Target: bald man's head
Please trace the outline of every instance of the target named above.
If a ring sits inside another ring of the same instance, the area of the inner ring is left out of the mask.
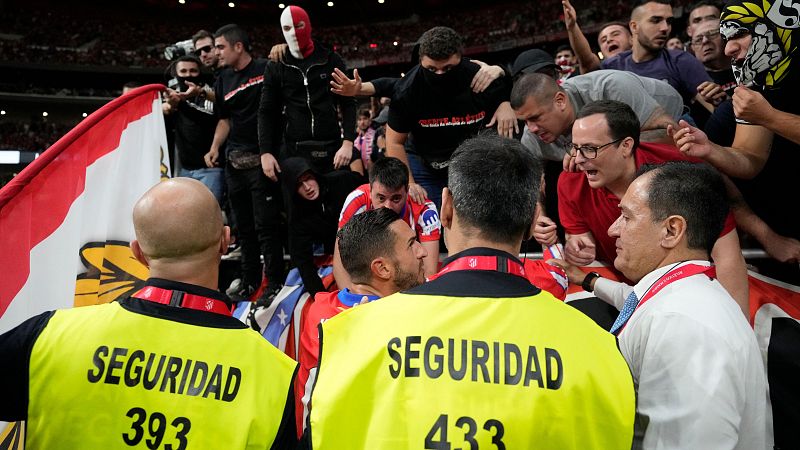
[[[215,198],[208,188],[200,182],[189,178],[177,178],[161,182],[146,192],[133,208],[133,219],[136,236],[143,254],[149,259],[155,260],[168,258],[177,259],[193,256],[213,249],[218,249],[223,232],[223,223],[221,211]]]

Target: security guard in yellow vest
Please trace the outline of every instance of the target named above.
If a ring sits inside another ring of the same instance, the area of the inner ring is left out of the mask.
[[[632,441],[635,401],[632,378],[614,338],[583,314],[537,288],[525,278],[523,265],[515,256],[534,215],[541,171],[520,143],[495,136],[483,136],[464,141],[450,161],[448,187],[444,189],[441,216],[447,246],[454,254],[444,262],[443,269],[423,285],[347,311],[321,324],[319,367],[305,441],[316,449],[603,449],[630,449]]]
[[[182,450],[192,448],[258,449],[292,447],[296,439],[293,417],[292,380],[297,364],[231,315],[231,303],[217,291],[218,262],[230,239],[230,230],[223,226],[221,212],[211,192],[199,182],[185,177],[160,183],[145,194],[135,206],[133,216],[137,239],[130,244],[135,257],[151,269],[145,288],[118,302],[46,313],[32,318],[0,337],[0,360],[4,361],[0,384],[0,420],[27,420],[26,449],[82,449],[139,448]]]

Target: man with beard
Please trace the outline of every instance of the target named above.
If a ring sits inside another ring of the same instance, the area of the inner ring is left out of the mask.
[[[200,30],[192,36],[192,39],[194,47],[194,53],[201,61],[204,66],[215,73],[220,69],[219,64],[219,57],[214,44],[214,36],[208,30]]]
[[[328,86],[330,74],[336,69],[345,70],[345,65],[340,56],[313,39],[311,22],[305,10],[296,6],[287,6],[281,15],[281,26],[290,52],[281,61],[269,63],[264,76],[264,87],[258,114],[259,140],[262,168],[266,176],[275,181],[281,169],[277,159],[281,154],[281,139],[285,148],[284,156],[297,156],[306,158],[317,173],[324,174],[336,169],[349,167],[363,173],[360,157],[354,149],[353,143],[356,135],[356,100],[331,93]],[[340,126],[336,110],[341,110],[342,122]],[[283,112],[285,117],[285,127],[280,117]]]
[[[423,259],[427,254],[425,249],[417,239],[415,232],[393,211],[385,207],[365,212],[354,217],[338,232],[337,245],[341,252],[345,270],[350,274],[352,285],[339,291],[318,293],[310,307],[304,311],[301,321],[301,330],[299,357],[300,366],[295,386],[296,416],[298,437],[302,436],[308,414],[311,391],[315,381],[319,352],[319,341],[318,326],[324,321],[352,307],[379,299],[402,290],[410,289],[424,283]]]
[[[214,37],[208,30],[200,30],[192,36],[192,40],[194,48],[194,54],[202,63],[203,67],[211,72],[213,82],[209,84],[213,85],[219,73],[222,68],[219,63],[219,57],[218,52],[215,46]],[[209,101],[216,102],[216,96],[213,89],[206,89],[205,95]]]
[[[442,448],[539,448],[544,449],[631,448],[635,402],[631,374],[616,346],[616,340],[581,313],[531,284],[517,255],[534,215],[541,172],[535,159],[518,141],[487,135],[466,139],[452,155],[447,188],[442,193],[442,221],[446,230],[445,238],[452,255],[444,261],[444,268],[424,284],[360,306],[320,324],[320,356],[307,430],[313,448],[390,448],[395,449]]]
[[[445,27],[434,27],[423,34],[420,39],[419,64],[410,70],[402,80],[398,82],[390,108],[386,132],[387,156],[398,158],[409,166],[411,173],[409,195],[420,203],[428,196],[437,206],[441,204],[441,192],[447,181],[447,167],[453,151],[465,139],[476,134],[483,129],[500,104],[508,99],[511,85],[508,77],[501,77],[493,81],[485,91],[477,94],[472,91],[471,85],[473,77],[480,67],[462,56],[463,39],[453,29]],[[404,145],[409,133],[413,134],[414,153],[406,153]]]
[[[644,0],[633,9],[629,26],[633,36],[633,46],[631,50],[623,52],[612,58],[604,60],[601,65],[602,68],[629,71],[639,75],[667,81],[671,85],[681,94],[685,105],[691,107],[696,100],[710,111],[714,108],[709,104],[718,104],[725,95],[715,90],[716,85],[702,83],[711,81],[702,64],[688,53],[681,51],[664,49],[672,28],[673,16],[671,3],[667,0]]]

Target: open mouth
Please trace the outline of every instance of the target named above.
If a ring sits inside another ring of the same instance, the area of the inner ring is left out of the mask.
[[[608,46],[608,51],[610,54],[617,51],[620,47],[618,45],[614,44]]]

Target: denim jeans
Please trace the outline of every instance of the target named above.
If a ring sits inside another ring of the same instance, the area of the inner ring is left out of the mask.
[[[436,206],[439,211],[441,210],[441,196],[443,188],[447,186],[447,169],[436,170],[425,164],[421,157],[412,153],[408,153],[407,156],[409,163],[411,172],[416,183],[423,187],[427,191],[427,196]]]
[[[204,168],[192,170],[181,168],[178,175],[180,177],[188,177],[199,181],[206,185],[220,204],[222,204],[223,190],[223,168]]]

